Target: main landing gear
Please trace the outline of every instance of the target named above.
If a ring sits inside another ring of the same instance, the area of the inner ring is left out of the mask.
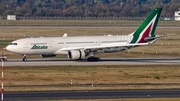
[[[96,57],[94,57],[94,52],[92,51],[89,52],[90,57],[87,58],[87,61],[92,62],[96,62],[100,60],[100,58]]]
[[[23,55],[22,61],[26,62],[27,60],[26,55]]]
[[[88,59],[87,57],[87,61],[92,62],[99,61],[100,59],[100,58],[92,56],[91,55]]]

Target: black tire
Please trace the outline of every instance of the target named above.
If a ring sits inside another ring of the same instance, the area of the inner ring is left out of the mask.
[[[27,60],[27,58],[23,58],[22,61],[26,62]]]
[[[89,62],[93,62],[101,60],[100,59],[96,57],[91,57],[87,58],[88,63]]]

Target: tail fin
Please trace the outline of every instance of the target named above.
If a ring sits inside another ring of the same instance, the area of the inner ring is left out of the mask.
[[[149,15],[146,19],[139,27],[136,31],[131,34],[131,36],[132,36],[130,41],[128,42],[133,43],[143,43],[148,42],[144,39],[147,37],[155,37],[155,34],[154,33],[159,19],[162,9],[163,8],[155,8]]]

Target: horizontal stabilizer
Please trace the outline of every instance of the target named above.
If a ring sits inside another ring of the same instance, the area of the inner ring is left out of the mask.
[[[149,42],[150,41],[156,40],[162,38],[170,36],[175,35],[175,33],[173,34],[169,34],[160,36],[150,37],[145,37],[145,41]]]

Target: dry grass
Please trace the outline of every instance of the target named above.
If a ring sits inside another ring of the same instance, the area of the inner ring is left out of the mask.
[[[180,71],[179,65],[157,65],[147,66],[143,65],[137,66],[128,66],[124,65],[126,66],[58,66],[26,67],[5,67],[5,86],[16,86],[14,87],[6,88],[6,91],[26,91],[59,90],[97,90],[118,89],[160,89],[164,88],[169,89],[176,88],[180,88],[180,86],[178,85],[159,85],[161,86],[155,85],[157,86],[150,85],[138,86],[134,85],[124,86],[110,86],[91,87],[91,84],[93,81],[94,85],[99,84],[125,84],[130,83],[134,84],[145,83],[166,83],[164,84],[173,83],[179,83]],[[71,86],[70,83],[71,80],[73,80],[73,84],[87,84],[90,86]],[[156,77],[157,75],[159,78],[158,80]]]
[[[180,87],[180,86],[175,86],[171,85],[167,86],[159,85],[161,86],[131,86],[133,85],[126,86],[122,87],[124,86],[118,87],[120,86],[115,87],[117,86],[111,87],[92,87],[90,84],[89,87],[73,87],[69,85],[70,86],[57,86],[49,85],[51,86],[42,87],[44,86],[32,87],[8,87],[6,88],[5,86],[5,91],[8,92],[37,92],[46,91],[44,92],[49,91],[74,91],[78,90],[79,91],[83,91],[98,90],[96,91],[103,90],[132,90],[139,89],[137,90],[142,89],[146,90],[153,89],[179,89]],[[95,84],[94,86],[96,86]]]
[[[93,35],[91,36],[98,35],[105,35],[109,34],[116,35],[126,35],[131,33],[136,29],[134,28],[81,28],[83,29],[79,28],[78,29],[74,28],[48,28],[50,29],[40,28],[36,29],[30,28],[14,28],[16,29],[11,28],[11,29],[6,28],[4,29],[0,29],[1,33],[0,34],[2,37],[0,39],[3,40],[13,40],[18,38],[31,37],[36,37],[45,36],[43,37],[50,36],[61,36],[65,33],[68,33],[69,36],[88,36]],[[177,35],[170,38],[179,38],[176,36],[180,36],[179,32],[180,30],[180,29],[176,28],[158,28],[156,32],[156,34],[161,35],[176,33],[177,33]]]
[[[0,20],[0,25],[5,26],[13,26],[11,25],[16,26],[139,26],[142,22],[143,21],[123,20],[22,20],[12,21],[4,20]],[[180,24],[180,22],[178,21],[159,21],[159,26],[179,26]]]
[[[135,25],[134,26],[138,25],[143,21],[136,21],[120,20],[24,20],[12,21],[0,20],[0,25],[7,26],[13,26],[11,25],[18,26],[120,26],[118,25],[123,26],[131,26]],[[173,23],[176,25],[177,25],[177,23]]]

